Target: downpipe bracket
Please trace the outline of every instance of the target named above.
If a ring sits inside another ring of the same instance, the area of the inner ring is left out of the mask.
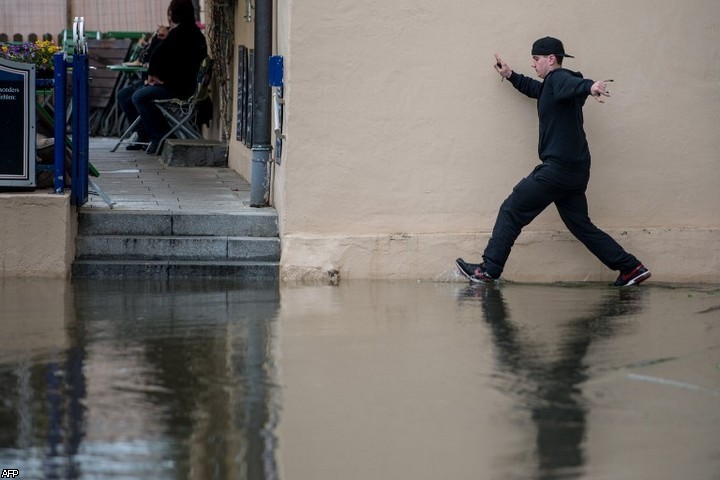
[[[269,205],[270,179],[270,172],[272,147],[267,145],[252,146],[251,184],[250,206],[257,208],[267,207]]]

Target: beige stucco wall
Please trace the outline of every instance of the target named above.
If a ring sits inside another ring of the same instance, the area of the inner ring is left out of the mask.
[[[58,195],[39,191],[27,193],[0,193],[0,217],[5,228],[0,229],[0,277],[39,277],[64,278],[69,276],[75,253],[75,240],[77,229],[77,218],[74,207],[71,206],[69,194]]]
[[[603,105],[588,99],[585,109],[585,123],[594,163],[588,194],[591,218],[653,269],[655,281],[720,281],[719,161],[720,143],[720,4],[715,0],[658,3],[650,0],[590,2],[525,0],[516,2],[456,0],[338,1],[305,0],[300,2],[278,1],[276,53],[285,56],[286,105],[284,162],[275,168],[273,198],[280,217],[284,278],[319,275],[337,269],[343,277],[450,278],[456,256],[479,260],[499,206],[515,184],[537,164],[537,120],[535,103],[501,81],[492,67],[496,51],[518,72],[530,75],[530,44],[545,34],[559,37],[575,57],[564,65],[595,79],[613,78],[612,97]],[[552,206],[522,232],[504,276],[516,280],[603,280],[615,277],[566,232]],[[231,158],[238,155],[236,147],[230,146]]]

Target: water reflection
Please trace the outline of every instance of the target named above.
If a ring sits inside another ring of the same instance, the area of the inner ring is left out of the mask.
[[[277,337],[275,321],[279,297],[277,285],[212,282],[82,282],[58,285],[62,290],[49,305],[40,308],[31,283],[7,280],[1,285],[6,305],[25,306],[3,311],[0,320],[13,341],[0,355],[0,466],[19,469],[23,478],[204,478],[277,479],[274,432],[279,414],[277,369],[275,360]],[[38,323],[53,331],[52,341],[37,341]],[[25,328],[17,318],[33,319]],[[23,294],[25,303],[12,297]],[[58,306],[57,298],[67,303]]]
[[[720,340],[719,290],[646,287],[618,290],[600,284],[576,286],[506,284],[468,288],[465,283],[384,282],[342,282],[337,286],[244,285],[231,282],[66,282],[0,280],[0,327],[4,335],[0,355],[0,468],[19,468],[23,478],[136,479],[398,479],[659,478],[715,478],[718,467],[717,365]]]
[[[481,284],[468,286],[460,295],[461,299],[479,300],[483,318],[490,330],[500,368],[504,373],[499,387],[517,398],[521,403],[521,409],[528,411],[537,431],[533,455],[537,462],[536,479],[584,478],[583,466],[587,463],[584,448],[587,432],[588,403],[583,396],[582,384],[590,377],[585,358],[593,343],[600,339],[610,339],[628,325],[616,319],[640,312],[645,290],[637,288],[607,291],[596,303],[587,305],[577,314],[578,308],[575,304],[571,311],[574,317],[557,324],[561,329],[555,333],[550,355],[537,335],[522,331],[522,327],[513,321],[511,310],[504,298],[502,286]],[[538,302],[530,315],[540,319],[554,316],[546,302]]]

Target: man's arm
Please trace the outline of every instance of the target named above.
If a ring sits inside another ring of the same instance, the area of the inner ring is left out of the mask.
[[[595,81],[575,76],[566,75],[561,77],[554,88],[555,96],[560,99],[565,99],[579,97],[586,97],[590,95],[600,103],[604,103],[602,97],[609,97],[610,93],[607,89],[607,83],[614,80]]]
[[[542,89],[542,82],[536,80],[515,72],[496,54],[495,56],[496,60],[495,69],[504,79],[508,79],[510,82],[518,91],[531,98],[538,98]]]
[[[553,72],[553,76],[545,80],[552,82],[553,88],[552,87],[553,95],[556,99],[564,100],[581,97],[585,98],[589,95],[593,81],[588,79],[583,78],[580,74],[573,74],[566,70],[562,70],[557,72]]]
[[[539,81],[513,71],[509,78],[510,83],[520,92],[529,97],[535,99],[539,98],[542,89],[543,83]]]

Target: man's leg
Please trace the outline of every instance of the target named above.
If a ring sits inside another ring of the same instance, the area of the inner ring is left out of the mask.
[[[586,196],[583,192],[563,197],[555,202],[561,218],[571,233],[580,241],[604,264],[610,269],[625,272],[630,270],[640,264],[637,258],[627,252],[610,236],[595,226],[591,221],[588,214],[588,206]]]
[[[132,95],[143,86],[142,82],[136,82],[119,90],[116,95],[116,99],[118,104],[125,115],[129,123],[132,124],[139,114],[132,101]]]
[[[512,193],[501,205],[491,237],[483,254],[486,270],[491,277],[497,278],[501,275],[513,245],[523,228],[527,225],[549,205],[553,202],[557,194],[556,189],[546,183],[535,180],[534,175],[530,175],[519,182],[514,188]]]
[[[132,96],[132,102],[140,116],[145,131],[148,135],[151,142],[159,142],[169,129],[167,122],[161,112],[154,103],[154,100],[172,98],[172,95],[164,88],[157,86],[146,86],[136,91]]]
[[[138,90],[144,86],[143,81],[138,81],[117,91],[116,97],[118,105],[125,115],[129,125],[132,125],[138,117],[139,114],[132,100],[132,95]],[[148,136],[141,121],[140,121],[134,129],[137,134],[137,142],[144,143],[148,141]],[[130,150],[134,150],[145,149],[144,145],[134,144],[130,143],[126,148]]]

